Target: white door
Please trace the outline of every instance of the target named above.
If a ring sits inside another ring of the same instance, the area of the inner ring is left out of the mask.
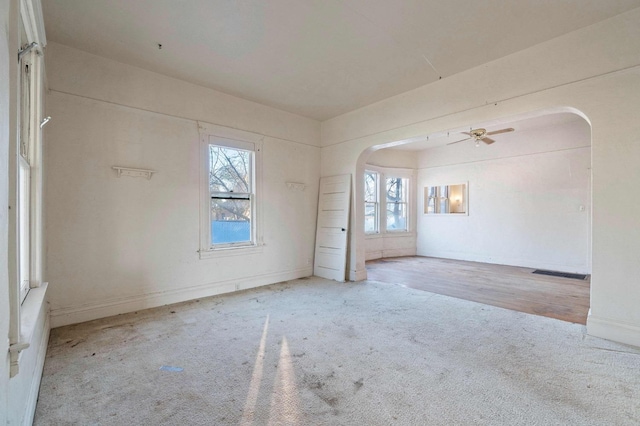
[[[320,186],[314,268],[314,275],[324,278],[344,282],[346,274],[347,244],[351,191],[351,175],[339,175],[341,176],[323,177],[320,181]]]

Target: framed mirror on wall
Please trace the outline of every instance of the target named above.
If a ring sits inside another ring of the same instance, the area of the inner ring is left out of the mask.
[[[424,189],[424,214],[457,214],[468,215],[468,183],[460,183],[458,184],[442,185],[426,186]]]

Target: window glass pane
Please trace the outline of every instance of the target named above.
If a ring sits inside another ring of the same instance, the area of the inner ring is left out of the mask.
[[[18,196],[19,200],[18,217],[18,224],[19,230],[18,234],[19,254],[19,274],[21,302],[25,298],[29,290],[30,274],[30,180],[30,167],[23,158],[19,158],[19,191]]]
[[[21,104],[20,119],[21,123],[20,132],[20,153],[25,159],[29,159],[30,134],[31,114],[31,78],[30,74],[31,70],[31,66],[24,56],[21,62],[22,69],[21,78]]]
[[[406,194],[407,179],[397,178],[387,178],[386,190],[387,202],[406,201]]]
[[[377,203],[365,203],[365,219],[364,224],[365,232],[374,233],[378,231],[377,220]]]
[[[407,210],[406,203],[392,203],[394,204],[387,203],[387,230],[400,230],[407,231]]]
[[[20,146],[20,154],[28,161],[30,143],[31,105],[31,65],[30,54],[25,54],[20,60],[21,73],[20,74],[20,108],[19,112],[20,122],[19,136]],[[22,48],[26,47],[29,43],[22,19],[20,19],[20,25],[21,31],[20,44]]]
[[[386,197],[387,203],[386,216],[386,230],[408,230],[407,225],[407,194],[408,180],[401,178],[386,178]]]
[[[253,151],[225,146],[209,144],[210,163],[209,186],[211,201],[210,215],[211,225],[211,245],[237,243],[251,243],[253,236],[252,224],[253,204],[252,176],[253,170]]]
[[[438,212],[441,213],[449,213],[449,201],[448,186],[444,185],[446,186],[441,186],[439,190],[439,207]]]
[[[251,199],[224,199],[216,198],[211,200],[211,239],[213,244],[217,244],[243,242],[251,242]]]
[[[226,192],[247,193],[251,193],[251,183],[252,157],[250,151],[213,145],[210,145],[210,192]]]
[[[378,174],[374,172],[365,172],[365,181],[364,179],[365,187],[365,201],[372,202],[376,202],[378,199],[378,195],[377,184]]]
[[[437,193],[437,187],[433,186],[429,187],[425,187],[425,201],[426,199],[425,213],[436,213]]]
[[[429,197],[427,203],[427,209],[426,213],[430,213],[429,214],[437,212],[436,211],[436,201],[435,197]]]

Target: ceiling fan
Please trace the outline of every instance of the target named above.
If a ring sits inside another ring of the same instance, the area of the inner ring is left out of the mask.
[[[503,133],[512,132],[516,129],[512,128],[507,128],[489,132],[483,128],[479,128],[477,129],[473,129],[468,132],[462,132],[462,133],[470,136],[467,138],[449,143],[447,145],[455,144],[461,142],[473,139],[478,147],[480,141],[481,141],[488,145],[493,143],[496,141],[488,137],[494,135]]]

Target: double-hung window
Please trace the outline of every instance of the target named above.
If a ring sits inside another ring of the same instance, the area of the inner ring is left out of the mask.
[[[375,168],[371,165],[371,169],[364,170],[364,232],[373,238],[375,233],[382,236],[387,233],[410,233],[410,227],[409,223],[411,203],[410,199],[412,175],[409,171],[402,169]]]
[[[201,186],[200,244],[199,253],[200,259],[247,254],[262,251],[263,242],[261,220],[261,154],[264,136],[258,134],[217,125],[198,122],[201,140]]]
[[[407,215],[408,205],[408,179],[399,177],[386,177],[386,231],[390,232],[399,231],[404,232],[408,231]]]
[[[20,288],[20,302],[23,302],[30,288],[31,254],[31,160],[33,149],[33,138],[35,111],[33,107],[32,91],[33,83],[32,75],[33,68],[32,53],[26,53],[19,56],[20,74],[20,107],[18,111],[20,124],[18,130],[19,149],[18,160],[18,215],[17,219],[18,227],[18,280]],[[22,49],[27,49],[28,39],[24,31],[24,26],[21,25],[21,33]]]
[[[9,195],[10,217],[9,222],[12,228],[9,234],[9,242],[13,260],[8,267],[11,284],[9,295],[9,311],[10,377],[18,375],[20,353],[29,347],[38,323],[36,318],[43,309],[47,286],[44,282],[43,256],[44,252],[42,204],[44,183],[42,169],[42,127],[47,122],[42,120],[44,87],[44,48],[46,44],[40,1],[32,0],[20,0],[19,21],[16,26],[16,62],[11,58],[10,64],[18,71],[10,77],[11,84],[16,86],[16,96],[9,108],[15,108],[16,121],[11,126],[12,141],[9,151],[10,155],[8,173],[10,191]]]
[[[371,234],[379,232],[379,173],[367,170],[364,175],[365,197],[365,219],[364,223],[365,233]]]
[[[255,180],[255,153],[253,144],[226,140],[215,140],[208,145],[209,169],[210,219],[210,248],[217,248],[250,245],[255,244]]]

